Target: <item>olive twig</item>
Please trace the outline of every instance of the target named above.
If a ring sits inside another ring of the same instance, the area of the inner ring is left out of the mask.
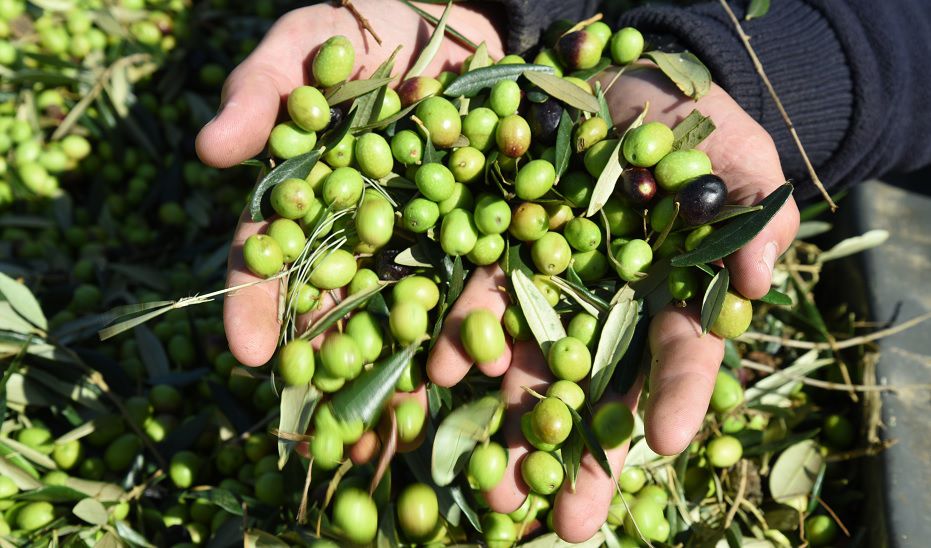
[[[804,376],[786,375],[789,379],[800,382],[807,385],[828,390],[864,392],[897,392],[911,390],[931,390],[931,384],[887,385],[860,385],[830,382],[813,379]],[[778,373],[785,376],[785,372],[773,367],[746,359],[741,359],[741,366],[757,371],[768,373]]]
[[[833,346],[838,350],[858,346],[884,338],[907,330],[931,318],[931,311],[894,326],[865,335],[839,341]],[[778,336],[755,332],[746,332],[738,338],[747,341],[774,342],[790,348],[826,350],[833,348],[829,343],[796,340]]]
[[[367,19],[359,11],[350,0],[340,0],[341,6],[347,8],[357,20],[360,25],[373,37],[379,46],[382,45],[382,41],[378,35],[374,30]]]

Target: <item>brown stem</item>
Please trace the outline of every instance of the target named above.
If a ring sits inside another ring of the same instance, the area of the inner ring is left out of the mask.
[[[375,40],[379,46],[383,44],[380,38],[374,30],[367,19],[359,11],[353,4],[351,0],[340,0],[341,5],[349,10],[359,23]]]

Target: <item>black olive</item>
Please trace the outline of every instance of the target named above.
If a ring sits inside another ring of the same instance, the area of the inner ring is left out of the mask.
[[[324,131],[327,131],[332,129],[339,125],[343,119],[344,113],[342,109],[336,106],[332,106],[330,109],[330,120],[327,126]]]
[[[722,210],[727,198],[727,189],[723,180],[716,175],[708,174],[696,177],[686,182],[677,195],[677,199],[680,205],[679,216],[687,224],[693,226],[704,224],[711,220]]]
[[[404,249],[395,249],[385,248],[377,255],[376,264],[376,272],[381,280],[396,281],[413,274],[413,268],[406,266],[397,264],[394,259]]]
[[[554,144],[556,133],[563,111],[563,107],[554,99],[551,98],[543,103],[535,103],[530,107],[529,118],[529,124],[534,140],[549,145]]]
[[[657,184],[651,171],[647,168],[635,167],[626,168],[622,173],[622,184],[625,194],[630,198],[632,202],[638,205],[643,205],[651,201],[655,195],[657,190]]]

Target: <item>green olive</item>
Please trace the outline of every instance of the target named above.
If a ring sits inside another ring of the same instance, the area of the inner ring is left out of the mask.
[[[363,200],[356,213],[355,218],[356,233],[361,241],[376,248],[381,248],[390,241],[393,234],[395,215],[392,205],[379,194],[372,192]]]
[[[431,486],[421,483],[414,483],[409,485],[402,491],[397,500],[397,513],[398,523],[402,532],[406,538],[414,542],[428,541],[434,533],[439,523],[439,505],[436,493]]]
[[[645,501],[638,498],[630,507],[630,512],[625,516],[623,528],[626,534],[636,539],[642,538],[655,541],[665,541],[668,536],[668,524],[664,516],[664,508],[657,505],[650,501]]]
[[[830,414],[824,418],[822,425],[822,431],[825,440],[829,446],[839,449],[847,449],[852,445],[856,438],[856,433],[853,425],[849,419],[842,415],[836,414]],[[744,394],[741,392],[741,400]]]
[[[370,312],[363,310],[354,314],[346,324],[345,333],[351,337],[360,351],[361,356],[364,363],[372,363],[378,358],[381,353],[383,345],[383,336],[380,324],[376,318]]]
[[[644,47],[644,37],[636,28],[630,27],[625,27],[620,29],[611,36],[609,45],[611,56],[614,62],[619,65],[626,65],[635,61],[639,58],[643,51]]]
[[[452,196],[454,189],[455,179],[452,173],[446,166],[438,163],[432,163],[430,164],[425,164],[418,169],[415,175],[415,183],[422,194],[427,198],[435,202],[440,202]]]
[[[495,140],[498,150],[505,156],[512,158],[517,158],[524,155],[530,147],[531,141],[531,131],[529,125],[525,119],[516,113],[503,118],[498,122],[495,134]]]
[[[583,163],[586,170],[592,177],[598,178],[604,169],[612,155],[615,151],[618,141],[617,139],[604,139],[596,143],[587,149],[583,159]]]
[[[462,183],[458,182],[454,184],[452,196],[438,203],[439,214],[443,216],[455,209],[463,209],[469,211],[473,210],[473,198],[471,190]]]
[[[484,234],[500,234],[507,230],[512,218],[510,207],[504,199],[499,196],[488,194],[481,194],[475,202],[474,217],[474,221],[477,229]]]
[[[344,209],[356,205],[362,195],[364,184],[361,174],[355,169],[350,167],[339,167],[329,174],[324,182],[322,195],[324,202],[334,210]]]
[[[604,215],[607,220],[609,229],[612,237],[628,236],[633,235],[638,233],[642,234],[643,228],[643,219],[641,215],[616,196],[608,199],[602,209]]]
[[[462,122],[458,110],[453,104],[443,97],[434,96],[426,99],[419,104],[416,110],[416,115],[422,122],[427,130],[434,145],[439,148],[449,148],[458,140],[461,130]]]
[[[595,183],[591,176],[585,172],[581,171],[569,171],[560,178],[558,189],[570,206],[578,208],[587,208],[590,202],[591,196],[593,192]]]
[[[691,251],[697,248],[707,236],[708,236],[716,229],[711,225],[704,225],[693,229],[685,238],[684,245],[685,251]]]
[[[317,84],[322,87],[330,87],[349,78],[353,71],[355,59],[355,49],[347,37],[341,35],[337,35],[329,38],[321,45],[312,62],[312,74]]]
[[[387,140],[382,136],[373,132],[369,132],[362,135],[357,138],[354,145],[354,154],[359,168],[364,175],[374,179],[380,179],[391,173],[393,166],[393,157],[391,148]]]
[[[476,447],[473,451],[468,464],[468,473],[480,491],[489,491],[499,484],[503,478],[507,467],[508,453],[500,444],[490,441]]]
[[[323,160],[332,168],[348,167],[355,161],[354,146],[356,138],[350,131],[335,145],[331,146],[323,155]]]
[[[542,293],[549,304],[555,307],[561,296],[561,291],[557,285],[553,283],[550,277],[540,274],[533,274],[532,281],[535,287]]]
[[[515,179],[515,192],[518,198],[525,200],[536,200],[544,196],[552,187],[556,179],[556,172],[553,164],[545,160],[540,159],[536,159],[529,162],[520,168]]]
[[[572,255],[571,249],[563,236],[556,232],[548,232],[532,243],[531,254],[535,267],[539,272],[548,276],[553,276],[562,273],[569,265]]]
[[[533,451],[525,456],[521,463],[521,475],[523,480],[532,491],[541,495],[548,495],[557,491],[564,481],[564,470],[562,464],[552,454],[542,451]]]
[[[608,273],[609,265],[607,256],[599,250],[593,250],[585,252],[577,252],[572,254],[571,264],[576,273],[583,282],[593,282],[601,279]]]
[[[339,432],[334,429],[317,429],[314,433],[314,435],[310,442],[309,451],[314,459],[314,465],[323,470],[332,470],[339,466],[343,458],[343,442]]]
[[[55,508],[51,503],[43,501],[29,503],[18,510],[15,515],[17,528],[27,532],[43,528],[51,523],[55,517]]]
[[[397,405],[395,409],[399,441],[403,443],[410,443],[417,439],[423,428],[425,422],[426,416],[425,410],[415,398],[407,398]]]
[[[358,441],[362,436],[365,430],[363,422],[360,420],[350,422],[340,421],[334,416],[330,405],[319,405],[314,416],[314,425],[317,430],[324,429],[332,429],[340,433],[344,444],[352,444]]]
[[[276,274],[280,271],[284,263],[283,251],[277,242],[271,236],[260,234],[255,234],[248,237],[243,246],[243,255],[247,267],[251,272],[260,277],[267,278]]]
[[[592,360],[590,352],[583,342],[569,335],[553,343],[550,347],[547,358],[550,369],[557,378],[577,382],[585,378],[591,369]]]
[[[662,198],[654,207],[650,213],[650,224],[653,230],[661,232],[666,230],[670,223],[676,222],[675,196],[670,195]]]
[[[625,159],[632,165],[640,167],[652,167],[672,150],[674,136],[671,129],[661,122],[651,122],[642,125],[628,132],[624,139],[622,147]]]
[[[138,451],[142,448],[142,441],[133,433],[128,433],[122,435],[109,444],[104,454],[104,460],[109,470],[116,472],[121,472],[129,468]]]
[[[487,309],[477,308],[469,312],[463,320],[460,329],[460,336],[463,347],[472,359],[481,364],[493,363],[500,358],[505,349],[505,340],[500,319]]]
[[[497,115],[502,118],[516,113],[520,104],[522,92],[516,81],[506,79],[502,79],[495,83],[490,90],[488,104]]]
[[[508,228],[510,233],[519,240],[526,241],[535,241],[543,237],[548,232],[549,222],[547,213],[543,206],[532,202],[523,202],[513,212]]]
[[[370,269],[366,268],[362,268],[357,270],[350,282],[348,288],[349,295],[351,295],[365,291],[378,285],[379,281],[378,275]]]
[[[502,323],[510,336],[517,341],[531,340],[533,334],[529,325],[519,305],[509,305],[506,309],[502,318]]]
[[[429,278],[422,276],[415,275],[404,278],[395,285],[392,291],[393,298],[395,302],[413,301],[418,303],[426,310],[431,310],[436,306],[439,301],[439,290],[437,284]]]
[[[303,129],[294,122],[285,122],[275,126],[272,130],[269,136],[269,151],[273,156],[284,159],[289,159],[311,151],[316,144],[317,139],[315,131],[308,131]]]
[[[322,93],[317,89],[311,86],[300,86],[292,91],[288,97],[287,108],[289,115],[294,122],[304,130],[316,132],[324,130],[330,122],[330,108]]]
[[[267,235],[277,242],[282,252],[284,263],[290,263],[296,260],[303,251],[306,240],[303,230],[297,223],[289,219],[277,219],[268,226]]]
[[[302,386],[307,384],[311,381],[314,371],[314,353],[310,342],[304,339],[292,339],[280,351],[278,369],[280,375],[286,384],[294,386]]]
[[[310,184],[303,179],[289,178],[276,185],[272,189],[270,197],[270,203],[277,214],[286,219],[299,219],[305,216],[310,205],[314,198],[314,192]]]
[[[474,247],[478,238],[478,231],[474,223],[471,213],[463,209],[454,209],[443,218],[440,234],[440,243],[443,250],[447,255],[454,256],[467,255]]]
[[[571,415],[565,403],[558,399],[549,397],[536,402],[532,412],[532,427],[535,434],[545,443],[556,445],[561,444],[570,434],[572,427],[572,420]]]
[[[833,519],[829,516],[823,514],[808,517],[805,521],[805,537],[812,547],[827,546],[835,545],[834,544],[838,534],[838,528]]]
[[[422,381],[422,366],[412,359],[406,366],[396,385],[396,390],[403,392],[411,392],[418,388]]]
[[[571,380],[560,379],[550,385],[546,393],[546,397],[553,397],[562,401],[569,407],[578,411],[585,402],[585,394],[583,389],[577,384]]]
[[[554,76],[563,77],[564,67],[557,54],[553,49],[543,47],[535,57],[532,64],[539,64],[550,67],[554,69]]]
[[[728,468],[734,465],[741,459],[743,452],[743,448],[739,440],[733,436],[723,435],[708,442],[706,446],[706,455],[710,464],[715,467],[720,468]]]
[[[700,150],[694,149],[688,149],[669,152],[656,164],[654,170],[655,180],[663,190],[669,193],[675,193],[683,187],[685,182],[701,175],[710,174],[712,170],[711,161],[707,154]]]
[[[579,312],[572,317],[567,327],[567,333],[568,335],[581,341],[590,349],[597,342],[598,326],[598,320],[593,316],[585,312]]]
[[[438,203],[424,198],[413,198],[402,210],[402,223],[407,230],[416,233],[424,233],[435,225],[440,216]]]
[[[491,512],[484,515],[481,520],[482,530],[485,542],[489,548],[510,548],[514,546],[517,541],[518,535],[517,529],[513,521],[505,514]]]
[[[472,250],[467,254],[467,258],[474,264],[478,266],[486,266],[494,263],[500,258],[504,251],[506,246],[504,238],[499,234],[488,234],[479,236]]]
[[[693,269],[689,267],[673,267],[670,271],[667,280],[667,284],[669,292],[673,299],[684,301],[692,298],[699,292],[698,280]]]
[[[618,483],[622,491],[629,493],[636,493],[642,489],[646,483],[647,477],[643,468],[636,466],[625,466],[618,479]]]
[[[368,544],[374,540],[378,529],[378,509],[372,497],[363,490],[353,487],[345,487],[338,490],[334,500],[332,513],[334,526],[351,542],[357,544]]]
[[[350,380],[358,376],[362,369],[363,363],[362,351],[350,335],[341,333],[331,333],[326,336],[320,349],[320,365],[328,375]]]
[[[597,249],[601,245],[602,236],[601,231],[598,225],[590,219],[582,217],[578,217],[569,221],[564,228],[563,233],[567,242],[575,249],[579,251],[589,251]]]
[[[468,139],[471,147],[473,147],[484,153],[488,151],[495,142],[496,129],[499,119],[498,115],[494,111],[489,108],[483,107],[471,109],[467,115],[462,118],[462,132]]]
[[[714,322],[711,327],[711,332],[720,337],[725,338],[736,338],[745,332],[749,326],[752,319],[752,302],[734,292],[728,291],[725,296],[720,313]]]
[[[418,134],[412,130],[403,130],[398,132],[392,137],[391,144],[391,149],[393,157],[400,163],[406,166],[417,164],[421,161],[424,146],[423,142]]]
[[[451,153],[448,158],[448,166],[456,181],[465,184],[472,184],[481,180],[484,173],[486,159],[481,150],[472,146],[468,146],[458,148]]]
[[[642,277],[642,273],[649,268],[652,262],[652,250],[650,246],[646,241],[639,239],[633,239],[621,246],[615,258],[619,264],[618,273],[623,280],[630,281],[635,281]]]
[[[629,408],[621,402],[609,402],[598,408],[593,415],[592,428],[600,443],[607,449],[617,447],[630,438],[634,425],[634,418]]]
[[[426,334],[428,318],[426,309],[420,303],[408,301],[403,302],[395,302],[391,309],[389,319],[389,325],[391,333],[398,342],[405,345],[413,343],[417,341]]]
[[[594,116],[586,120],[577,126],[574,136],[574,144],[576,152],[584,152],[607,137],[609,126],[605,120],[599,116]]]
[[[61,470],[70,470],[77,466],[84,456],[84,450],[80,440],[72,440],[64,443],[56,443],[52,452],[52,458]],[[0,493],[0,499],[3,498],[2,493]],[[161,386],[168,386],[166,385],[158,385]]]
[[[744,393],[739,381],[729,374],[723,371],[719,371],[717,375],[711,398],[710,407],[715,413],[724,414],[729,412],[739,406],[743,401],[744,397]]]
[[[196,480],[201,464],[201,458],[197,454],[190,451],[179,451],[171,459],[169,470],[169,475],[174,485],[179,488],[184,489],[191,487]]]
[[[319,289],[326,290],[337,289],[346,285],[351,281],[357,270],[356,258],[350,253],[341,249],[337,249],[324,256],[316,262],[309,278],[310,283]]]

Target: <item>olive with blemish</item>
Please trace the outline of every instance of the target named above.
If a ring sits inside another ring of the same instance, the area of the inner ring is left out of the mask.
[[[556,50],[561,60],[566,67],[572,70],[590,69],[599,63],[604,44],[597,35],[588,30],[581,30],[564,35],[556,42]]]
[[[606,138],[609,129],[609,125],[604,119],[599,116],[595,116],[579,124],[575,131],[575,150],[580,153],[585,151],[597,143]]]
[[[517,158],[523,155],[530,148],[531,140],[531,131],[529,125],[525,119],[519,115],[513,114],[500,120],[497,126],[495,135],[496,143],[500,152],[504,155],[511,158]]]
[[[441,91],[442,86],[440,82],[434,78],[423,76],[416,77],[407,79],[398,86],[397,93],[403,106],[408,106],[424,98],[436,95]]]
[[[686,183],[679,192],[677,198],[680,204],[679,216],[689,225],[694,226],[706,223],[715,217],[723,209],[727,196],[727,189],[723,180],[715,175],[709,174],[697,177]]]
[[[657,190],[657,185],[653,175],[649,169],[637,167],[631,167],[626,169],[622,173],[622,186],[625,193],[634,204],[643,205],[651,201],[655,195]]]
[[[528,120],[533,138],[537,141],[547,145],[551,145],[555,143],[556,133],[563,111],[563,107],[554,99],[551,98],[543,103],[535,103],[530,107]]]

